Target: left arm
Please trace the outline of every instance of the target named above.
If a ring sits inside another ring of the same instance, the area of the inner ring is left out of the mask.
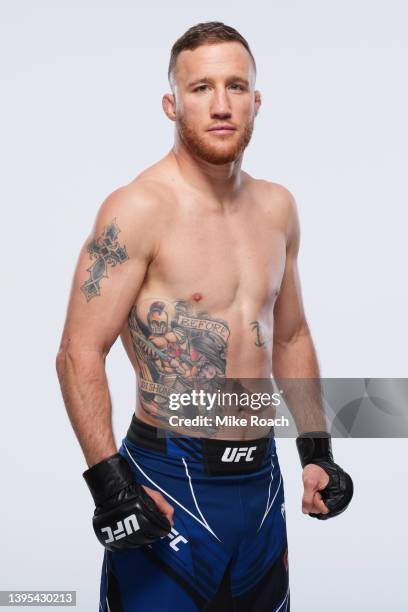
[[[299,433],[314,431],[326,431],[327,427],[324,413],[321,404],[319,367],[313,342],[304,311],[297,262],[300,240],[300,231],[295,199],[288,192],[287,232],[286,239],[286,260],[284,273],[281,285],[281,289],[274,308],[274,329],[272,363],[272,372],[274,377],[284,389],[289,408],[296,424]]]
[[[285,268],[280,291],[274,310],[274,331],[272,361],[272,373],[284,394],[285,400],[293,417],[299,433],[327,431],[326,421],[321,402],[319,366],[316,353],[304,311],[297,262],[300,240],[300,231],[298,215],[294,198],[288,192],[288,202]],[[302,512],[324,515],[329,512],[319,491],[323,490],[329,482],[329,476],[320,466],[313,464],[305,465],[303,472],[304,492],[302,502]]]

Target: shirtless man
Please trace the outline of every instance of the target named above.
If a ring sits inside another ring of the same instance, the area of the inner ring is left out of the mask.
[[[101,205],[93,229],[79,256],[56,367],[68,413],[89,468],[83,474],[95,500],[94,531],[105,548],[100,594],[101,612],[224,610],[289,611],[288,561],[283,488],[275,442],[265,428],[241,427],[231,436],[222,428],[170,428],[169,393],[188,393],[199,386],[213,392],[230,381],[280,379],[319,379],[318,366],[302,303],[296,260],[299,246],[299,227],[294,198],[284,186],[252,177],[240,168],[261,104],[261,93],[255,89],[256,64],[246,41],[235,29],[214,21],[192,27],[173,45],[169,68],[171,92],[163,96],[163,111],[175,125],[174,146],[164,158],[112,193]],[[318,402],[296,403],[291,409],[300,435],[296,441],[304,471],[303,512],[321,519],[337,515],[347,507],[353,491],[350,477],[333,462],[324,416]],[[137,406],[128,432],[118,451],[112,431],[110,395],[105,371],[105,357],[120,334],[138,381]],[[191,405],[180,412],[192,416]]]

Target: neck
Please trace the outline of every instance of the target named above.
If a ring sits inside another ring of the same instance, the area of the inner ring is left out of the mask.
[[[243,154],[237,160],[220,165],[212,164],[193,155],[179,138],[176,137],[174,145],[169,155],[177,165],[183,181],[191,188],[203,194],[213,198],[221,205],[225,204],[231,201],[240,189],[242,181],[242,176],[241,167]]]

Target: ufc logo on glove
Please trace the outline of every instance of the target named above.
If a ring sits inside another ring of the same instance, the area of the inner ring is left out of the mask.
[[[101,528],[101,532],[107,534],[108,538],[103,541],[107,544],[125,537],[139,530],[140,527],[135,514],[133,514],[118,522],[117,523],[117,527],[114,532],[111,527],[107,526],[108,527]]]

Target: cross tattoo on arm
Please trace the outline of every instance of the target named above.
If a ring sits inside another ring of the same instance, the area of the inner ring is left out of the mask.
[[[120,231],[115,218],[109,225],[104,228],[102,235],[95,239],[91,240],[87,247],[90,258],[94,260],[92,264],[87,270],[89,277],[81,286],[81,290],[84,294],[88,303],[92,298],[100,295],[100,281],[104,278],[108,278],[107,269],[109,264],[113,267],[124,262],[129,259],[125,246],[120,245],[117,238]]]

